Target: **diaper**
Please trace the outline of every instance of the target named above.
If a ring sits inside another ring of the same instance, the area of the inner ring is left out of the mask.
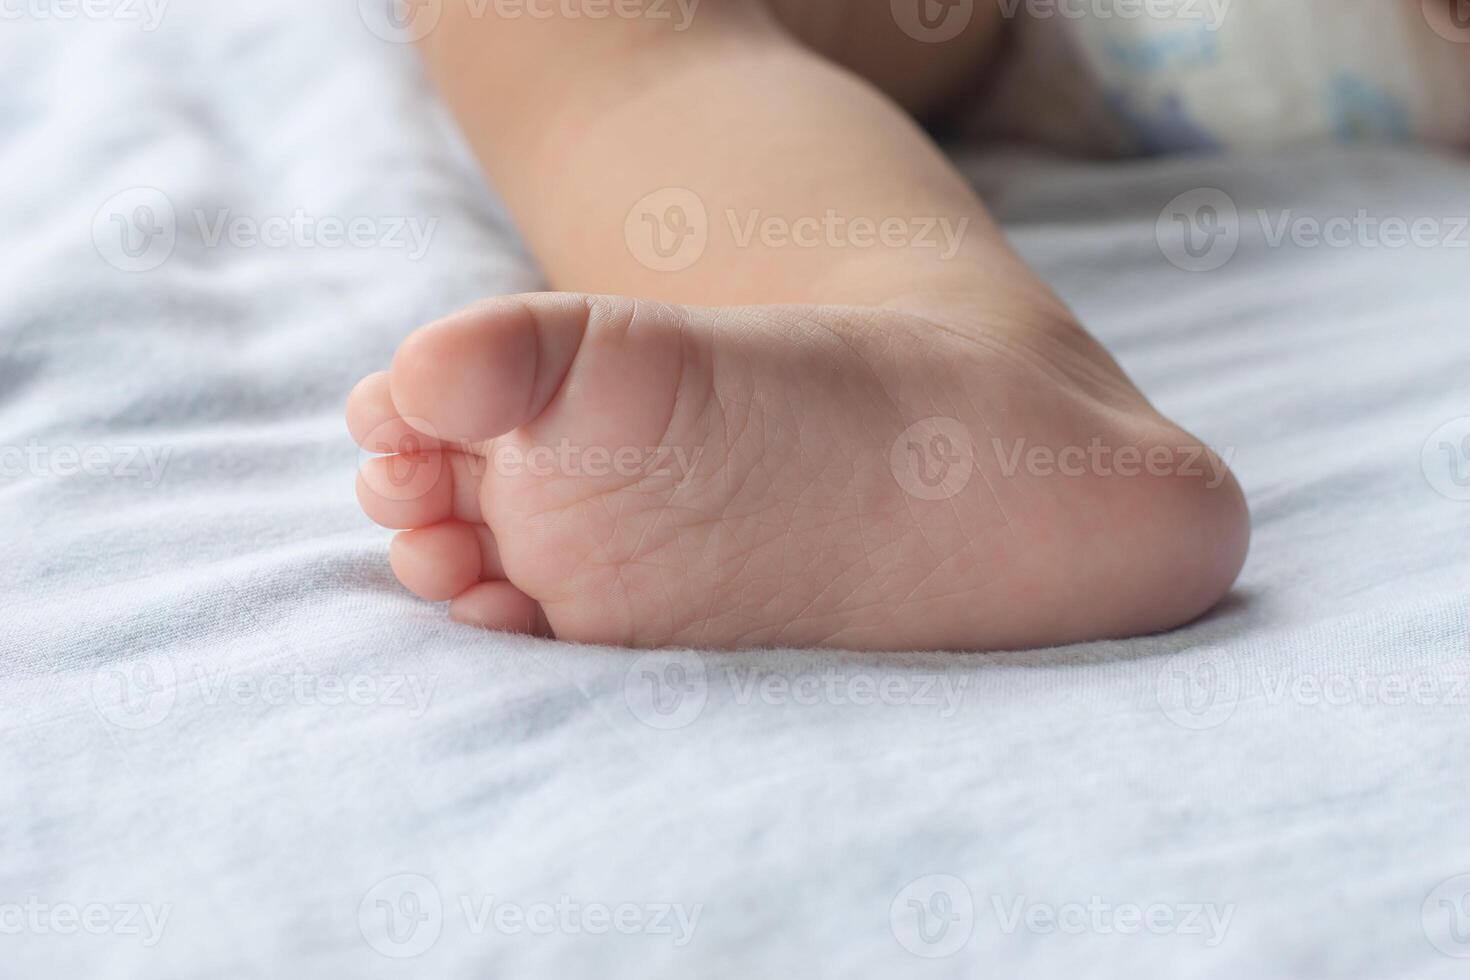
[[[1470,8],[1466,0],[1004,0],[1017,15],[995,103],[981,114],[981,129],[1037,140],[1075,151],[1116,154],[1206,152],[1328,140],[1417,142],[1455,146],[1470,146],[1470,20],[1456,19]]]

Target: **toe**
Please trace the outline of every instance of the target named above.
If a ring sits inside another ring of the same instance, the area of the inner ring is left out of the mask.
[[[367,460],[360,469],[357,482],[357,495],[360,506],[369,518],[382,526],[397,529],[424,527],[451,519],[470,524],[483,524],[479,493],[487,463],[484,457],[450,450],[374,457]]]
[[[348,398],[346,415],[349,431],[358,445],[369,452],[382,453],[418,452],[437,447],[440,441],[433,436],[427,422],[419,418],[414,425],[400,415],[392,400],[388,372],[379,372],[367,376],[355,386]]]
[[[587,299],[567,293],[495,298],[416,331],[399,347],[391,370],[391,399],[401,416],[426,419],[442,439],[475,441],[492,438],[515,429],[536,417],[559,389],[587,329],[589,306]]]
[[[550,636],[550,631],[539,604],[507,581],[480,582],[454,598],[449,607],[450,618],[465,624],[493,630],[544,636]]]
[[[418,596],[431,601],[446,601],[462,593],[482,579],[482,549],[479,535],[472,526],[455,521],[402,532],[395,537],[390,548],[390,561],[396,576],[403,585]]]

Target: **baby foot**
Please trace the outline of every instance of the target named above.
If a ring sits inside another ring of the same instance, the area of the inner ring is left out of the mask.
[[[378,456],[362,467],[357,492],[369,518],[398,530],[390,560],[401,583],[427,600],[449,600],[453,619],[492,628],[537,632],[567,640],[644,647],[824,646],[854,649],[1003,649],[1139,634],[1174,627],[1204,612],[1230,587],[1245,557],[1249,524],[1240,490],[1220,460],[1152,409],[1101,348],[1059,311],[999,310],[993,302],[948,298],[925,305],[698,308],[575,294],[538,294],[490,300],[413,333],[398,350],[390,371],[365,378],[351,394],[347,419],[356,440]]]

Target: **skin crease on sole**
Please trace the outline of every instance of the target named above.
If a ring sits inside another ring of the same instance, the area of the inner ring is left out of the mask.
[[[1240,489],[1218,458],[1154,411],[1096,343],[1061,318],[1039,316],[1024,329],[985,327],[984,302],[948,300],[936,308],[772,307],[698,308],[575,294],[534,294],[487,301],[415,332],[401,346],[389,371],[364,378],[348,400],[349,428],[364,449],[389,454],[368,460],[359,476],[358,497],[369,518],[401,531],[390,548],[393,571],[407,588],[430,601],[450,600],[450,615],[461,622],[576,641],[640,647],[829,647],[871,650],[1023,648],[1153,632],[1180,625],[1208,610],[1229,589],[1245,557],[1249,523]]]

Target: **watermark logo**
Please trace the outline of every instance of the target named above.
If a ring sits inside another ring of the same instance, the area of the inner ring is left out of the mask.
[[[418,261],[427,253],[438,225],[437,219],[416,216],[318,215],[297,207],[288,213],[258,215],[240,213],[228,208],[194,209],[181,217],[168,195],[154,187],[135,187],[114,195],[95,213],[92,224],[93,243],[103,260],[120,271],[136,273],[158,269],[173,255],[181,234],[189,234],[189,241],[204,249],[338,250],[355,249],[405,252],[410,261]]]
[[[443,927],[443,906],[438,887],[426,877],[416,874],[397,874],[384,879],[369,889],[360,902],[358,910],[358,923],[361,934],[372,949],[386,957],[404,959],[419,956],[428,950],[437,942]]]
[[[664,902],[618,902],[584,901],[565,894],[552,900],[510,901],[491,894],[462,893],[445,902],[436,884],[424,875],[404,873],[385,878],[367,891],[358,906],[358,925],[363,938],[372,949],[388,958],[407,959],[422,955],[436,943],[448,923],[462,928],[469,936],[500,935],[642,935],[669,938],[675,947],[686,947],[693,939],[704,907],[702,903]]]
[[[958,37],[970,24],[974,16],[975,0],[890,0],[890,9],[894,21],[905,34],[917,41],[925,43],[943,43]]]
[[[1213,188],[1198,188],[1179,195],[1164,207],[1156,221],[1156,241],[1162,253],[1171,264],[1184,271],[1195,273],[1214,271],[1223,267],[1233,258],[1240,244],[1241,232],[1239,210],[1233,199],[1224,191]]]
[[[1447,422],[1432,433],[1423,445],[1421,453],[1421,469],[1426,480],[1435,491],[1448,499],[1458,501],[1470,501],[1470,415]]]
[[[1421,921],[1425,936],[1433,947],[1445,956],[1462,959],[1470,958],[1470,874],[1461,874],[1443,881],[1429,893],[1421,907]]]
[[[1407,215],[1377,214],[1363,207],[1351,214],[1314,215],[1287,209],[1272,211],[1264,208],[1253,211],[1265,247],[1273,250],[1290,246],[1297,249],[1470,250],[1470,215]],[[1156,227],[1157,242],[1166,259],[1180,269],[1193,273],[1212,272],[1222,267],[1234,257],[1242,240],[1244,219],[1233,198],[1218,189],[1200,187],[1177,197],[1161,211]]]
[[[1410,672],[1377,672],[1364,665],[1338,670],[1307,670],[1261,664],[1249,671],[1213,652],[1201,656],[1181,655],[1168,661],[1157,676],[1159,706],[1173,722],[1190,730],[1216,728],[1231,719],[1248,689],[1251,701],[1273,708],[1289,706],[1304,710],[1375,710],[1401,707],[1462,709],[1470,705],[1470,671],[1453,665],[1425,666]]]
[[[643,197],[625,216],[624,234],[629,251],[640,264],[655,272],[680,272],[699,262],[717,232],[733,250],[903,250],[936,254],[941,261],[951,261],[960,253],[971,219],[944,215],[855,215],[828,208],[821,212],[795,215],[771,213],[758,208],[722,210],[719,221],[713,221],[704,201],[686,188],[664,188]]]
[[[991,893],[987,905],[994,922],[986,921],[985,925],[1008,937],[1023,932],[1039,937],[1061,935],[1135,936],[1143,935],[1199,938],[1208,949],[1224,943],[1237,908],[1233,903],[1195,902],[1186,903],[1118,901],[1099,895],[1059,902],[1035,900],[1026,895]],[[950,957],[964,948],[978,926],[979,913],[970,888],[961,878],[946,874],[930,874],[917,879],[900,891],[890,906],[890,926],[900,945],[915,956],[931,959]]]
[[[386,500],[401,502],[419,499],[431,492],[439,485],[445,463],[435,428],[428,420],[415,417],[391,419],[377,426],[360,440],[359,470],[371,476],[365,477],[369,487],[374,494]]]
[[[702,657],[691,651],[670,652],[652,651],[636,658],[625,675],[624,684],[625,703],[637,719],[652,728],[664,731],[681,729],[693,723],[702,714],[709,697],[708,677]]]
[[[409,44],[414,43],[428,36],[438,24],[442,15],[444,0],[358,0],[359,15],[367,28],[374,36],[391,43]]]
[[[139,731],[156,726],[166,719],[173,707],[177,696],[176,673],[171,660],[166,654],[159,652],[130,662],[103,665],[94,673],[91,691],[92,705],[99,717],[124,730]]]
[[[1470,44],[1470,0],[1422,0],[1423,13],[1425,18],[1433,30],[1440,36],[1451,42],[1461,44]]]
[[[1157,701],[1165,716],[1180,727],[1191,730],[1205,730],[1221,726],[1233,715],[1239,700],[1241,685],[1240,672],[1235,662],[1214,651],[1178,655],[1167,660],[1158,673],[1156,688]]]
[[[904,887],[892,901],[889,914],[890,928],[899,945],[913,955],[927,959],[939,959],[951,956],[960,951],[970,940],[975,926],[975,910],[973,896],[967,885],[960,878],[947,874],[930,874],[916,879]]]
[[[409,261],[419,261],[427,252],[438,224],[437,218],[423,218],[418,216],[314,215],[299,207],[288,214],[253,215],[237,213],[227,208],[212,210],[196,209],[192,214],[198,238],[205,248],[214,249],[226,244],[237,249],[293,249],[334,251],[345,249],[404,251]]]
[[[686,188],[670,187],[655,191],[641,198],[626,215],[624,229],[625,241],[633,257],[647,269],[657,272],[679,272],[693,266],[705,252],[709,238],[709,219],[704,203],[697,194]]]
[[[900,487],[910,495],[925,501],[936,501],[950,498],[961,492],[968,484],[974,472],[974,448],[968,428],[954,418],[932,417],[915,423],[903,431],[891,445],[889,457],[890,468]]]
[[[174,204],[165,193],[157,188],[141,186],[125,190],[108,199],[96,213],[92,223],[92,238],[99,255],[110,265],[120,271],[134,273],[150,271],[159,267],[172,255],[177,241],[178,228]]]

